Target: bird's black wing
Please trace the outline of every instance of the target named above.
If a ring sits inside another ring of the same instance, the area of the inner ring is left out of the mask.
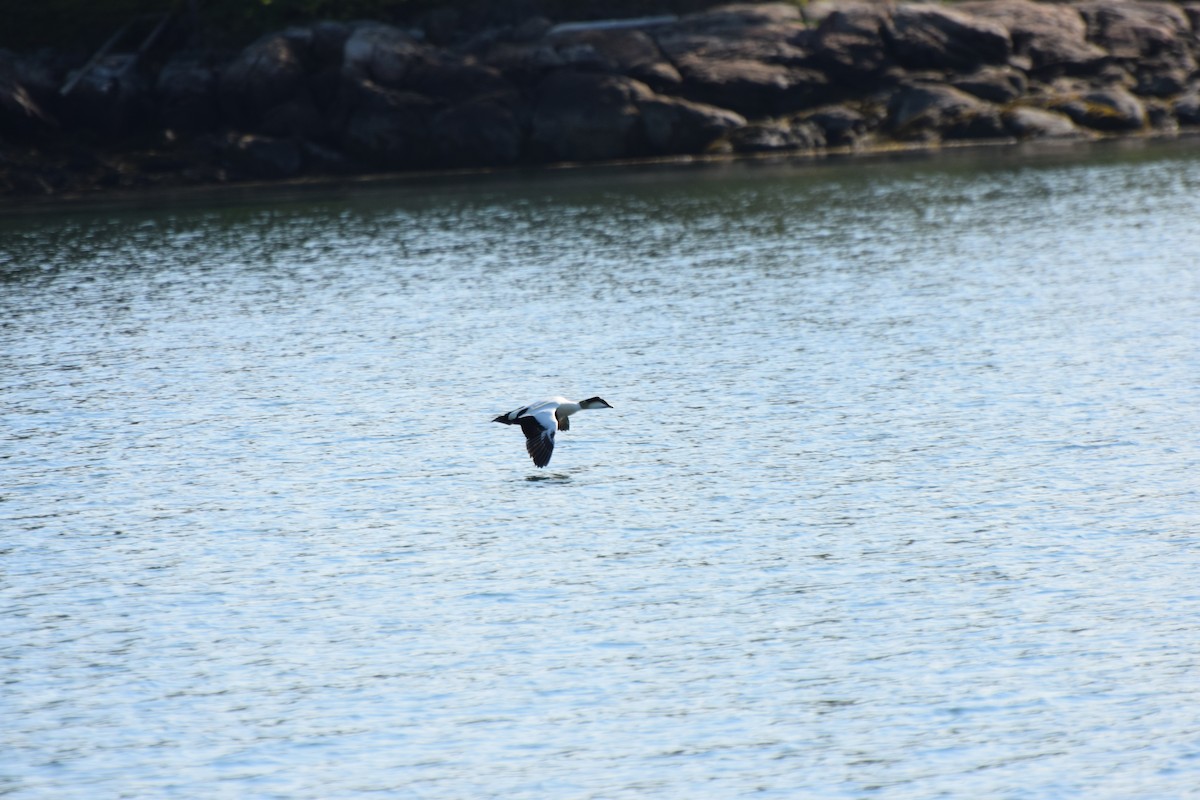
[[[547,429],[534,417],[522,417],[518,421],[526,438],[526,445],[528,453],[537,467],[544,467],[549,463],[554,447],[554,428]]]

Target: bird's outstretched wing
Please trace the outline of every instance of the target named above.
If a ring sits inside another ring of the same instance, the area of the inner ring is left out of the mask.
[[[526,438],[526,448],[536,467],[545,467],[549,462],[553,451],[556,424],[553,408],[538,414],[521,417],[518,421]]]

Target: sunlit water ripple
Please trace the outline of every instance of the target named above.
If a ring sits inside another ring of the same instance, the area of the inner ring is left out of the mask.
[[[1200,156],[1165,148],[1062,162],[1053,157],[589,174],[346,190],[234,203],[73,210],[0,219],[0,529],[0,794],[15,798],[411,798],[1200,797],[1199,656]],[[615,408],[577,415],[545,472],[530,466],[518,431],[488,420],[531,399],[601,394]]]

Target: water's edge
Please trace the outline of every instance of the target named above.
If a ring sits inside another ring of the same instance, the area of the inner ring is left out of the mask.
[[[28,197],[0,196],[0,217],[50,213],[60,210],[99,207],[146,207],[161,204],[256,203],[270,198],[329,192],[338,193],[377,188],[414,188],[463,184],[485,188],[493,182],[526,181],[576,175],[594,177],[610,174],[616,179],[631,171],[719,169],[725,167],[781,166],[796,168],[856,164],[868,170],[884,164],[913,159],[951,164],[982,160],[1052,159],[1066,163],[1144,150],[1148,157],[1175,149],[1191,150],[1200,138],[1200,130],[1187,130],[1172,134],[1150,133],[1105,136],[1089,140],[1059,140],[1019,141],[1008,139],[875,145],[861,148],[832,148],[821,152],[795,151],[668,156],[501,167],[447,169],[414,171],[383,171],[354,175],[317,175],[269,180],[97,189]]]

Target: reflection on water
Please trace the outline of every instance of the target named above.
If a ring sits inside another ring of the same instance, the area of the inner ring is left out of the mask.
[[[611,173],[332,191],[244,204],[85,209],[0,220],[0,399],[6,431],[0,445],[0,646],[5,682],[0,791],[14,797],[539,797],[1186,796],[1197,786],[1194,569],[1200,518],[1197,482],[1200,159],[1162,148],[1062,163],[1055,157]],[[571,428],[547,471],[533,469],[513,431],[489,423],[498,412],[550,395],[604,396],[617,408]]]

